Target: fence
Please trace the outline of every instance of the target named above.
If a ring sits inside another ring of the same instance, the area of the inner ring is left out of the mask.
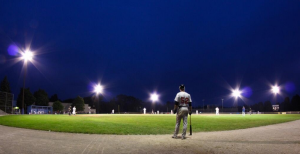
[[[13,106],[14,94],[0,91],[0,110],[5,111],[3,112],[11,114],[13,111]]]
[[[221,113],[226,112],[224,113],[238,112],[238,108],[222,108],[224,109],[220,108],[219,109],[219,113]],[[211,108],[209,109],[193,109],[193,112],[197,112],[195,111],[198,110],[199,114],[200,112],[205,113],[216,113],[216,112],[215,108]]]

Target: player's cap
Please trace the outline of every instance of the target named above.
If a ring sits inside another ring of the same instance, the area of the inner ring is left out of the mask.
[[[185,88],[184,84],[182,84],[179,86],[179,90],[180,89],[184,90]]]

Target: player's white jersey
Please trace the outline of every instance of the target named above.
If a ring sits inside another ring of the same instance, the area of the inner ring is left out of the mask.
[[[192,101],[190,94],[189,94],[186,92],[181,92],[177,93],[177,94],[174,100],[178,102],[179,102],[179,106],[184,107],[189,107],[189,102],[193,102]]]

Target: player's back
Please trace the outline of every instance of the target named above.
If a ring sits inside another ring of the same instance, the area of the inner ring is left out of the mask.
[[[180,91],[182,92],[178,92],[175,98],[175,101],[179,102],[179,106],[183,107],[187,107],[189,106],[189,102],[192,102],[190,94],[189,94],[186,92]]]

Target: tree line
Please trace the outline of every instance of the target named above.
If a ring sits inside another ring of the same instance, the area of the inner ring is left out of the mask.
[[[153,103],[149,101],[143,101],[133,96],[129,96],[121,94],[108,101],[104,101],[103,96],[91,96],[83,97],[77,96],[76,98],[72,98],[64,100],[59,99],[57,93],[49,97],[46,91],[42,89],[39,89],[33,93],[30,90],[30,88],[20,89],[17,99],[17,106],[22,110],[23,92],[24,89],[24,109],[26,113],[27,106],[33,105],[44,106],[48,106],[49,102],[53,102],[53,110],[58,112],[65,110],[61,102],[68,103],[72,103],[71,107],[75,106],[77,111],[84,111],[84,104],[87,104],[93,108],[96,109],[97,113],[111,113],[112,110],[115,110],[115,112],[142,112],[143,108],[147,108],[147,112],[155,111],[159,110],[161,112],[166,112],[171,110],[173,103],[169,102],[165,103]],[[1,83],[0,90],[1,91],[7,92],[11,93],[10,86],[6,76],[5,76]]]
[[[276,103],[276,105],[279,105],[279,110],[280,112],[287,111],[300,111],[300,97],[297,93],[297,95],[293,96],[291,100],[290,99],[289,97],[285,97],[284,101],[280,103]],[[252,110],[264,112],[272,112],[273,110],[272,105],[270,101],[266,101],[265,103],[261,102],[255,104],[251,106]]]
[[[76,98],[72,98],[64,100],[59,100],[57,93],[49,97],[46,91],[42,89],[39,89],[32,94],[29,88],[20,88],[19,94],[17,98],[17,106],[22,108],[23,92],[24,89],[24,107],[26,111],[27,106],[32,105],[48,106],[50,102],[54,102],[53,107],[53,111],[63,111],[63,107],[62,102],[67,103],[72,103],[72,107],[75,106],[77,111],[84,111],[84,104],[87,104],[97,111],[97,113],[110,113],[114,109],[115,113],[120,112],[122,113],[127,112],[143,112],[143,108],[147,108],[147,112],[157,111],[164,112],[169,112],[173,108],[174,102],[168,101],[164,103],[160,103],[148,101],[144,101],[134,97],[121,94],[111,99],[112,100],[105,101],[102,95],[98,96],[91,96],[83,97],[77,96]],[[275,103],[279,105],[279,111],[300,111],[300,95],[296,95],[291,98],[286,97],[282,103]],[[272,104],[269,100],[265,102],[261,102],[248,106],[249,105],[244,105],[248,111],[250,107],[253,111],[267,112],[273,112]],[[0,91],[2,91],[11,93],[9,83],[6,76],[5,76],[1,83],[0,87]],[[240,111],[242,107],[239,107],[239,111]]]

